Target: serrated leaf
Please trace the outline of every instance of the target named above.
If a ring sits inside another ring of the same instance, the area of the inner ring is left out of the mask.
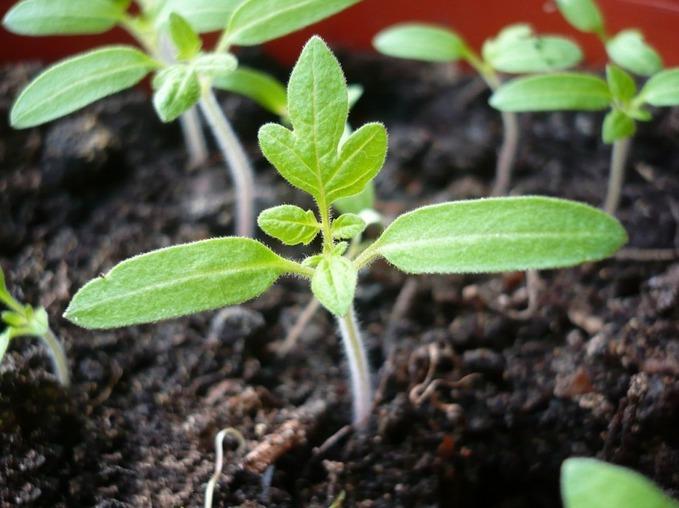
[[[153,104],[158,115],[163,122],[171,122],[195,105],[201,98],[201,85],[197,74],[192,67],[181,65],[175,65],[162,70],[156,77],[153,83],[154,89]]]
[[[213,239],[165,248],[134,257],[120,263],[107,273],[91,281],[79,290],[70,303],[64,315],[68,320],[81,327],[93,329],[112,328],[167,319],[244,302],[258,296],[272,285],[286,270],[286,261],[255,240],[231,237]]]
[[[261,44],[301,29],[339,12],[359,2],[361,0],[246,0],[240,4],[231,17],[228,25],[227,36],[230,44],[245,46],[249,46]]]
[[[280,205],[263,211],[259,216],[257,221],[260,228],[267,234],[279,240],[287,245],[308,244],[316,237],[320,230],[320,226],[313,212],[293,205]]]
[[[3,359],[9,344],[10,338],[10,333],[9,329],[5,329],[0,335],[0,364]]]
[[[283,117],[287,114],[287,99],[285,86],[273,77],[263,72],[244,67],[239,67],[235,70],[222,76],[217,76],[213,82],[213,87],[224,90],[240,94],[251,99],[264,108],[278,116]]]
[[[177,59],[182,60],[189,60],[198,55],[202,47],[202,41],[187,20],[177,13],[171,12],[169,19],[169,29],[170,35],[177,52]]]
[[[636,74],[643,76],[651,76],[661,70],[663,65],[661,57],[644,39],[642,34],[636,30],[625,30],[618,33],[606,43],[607,52],[612,61],[624,68]]]
[[[373,41],[374,47],[383,54],[395,57],[433,62],[452,62],[465,57],[468,50],[464,41],[458,34],[446,28],[433,25],[414,23],[396,25],[386,29],[377,34]]]
[[[594,0],[556,0],[557,6],[562,14],[570,24],[579,30],[584,32],[604,34],[604,26],[603,17],[599,9]]]
[[[541,197],[517,197],[463,201],[427,206],[399,216],[370,248],[400,269],[409,273],[438,273],[493,272],[564,267],[576,265],[583,262],[602,259],[612,254],[628,240],[625,231],[616,219],[595,208],[572,201]]]
[[[636,95],[637,89],[636,84],[633,78],[623,70],[615,65],[608,65],[606,68],[606,73],[609,89],[614,99],[624,104],[630,101]]]
[[[91,51],[62,61],[44,71],[24,89],[12,107],[10,123],[17,129],[35,126],[66,115],[109,95],[131,87],[143,79],[149,72],[157,67],[158,63],[137,49],[126,46],[110,46]]]
[[[311,281],[311,288],[313,293],[322,305],[333,314],[339,317],[346,315],[352,304],[357,283],[357,271],[352,262],[346,258],[333,255],[325,255],[318,264]]]
[[[605,116],[602,128],[602,137],[605,143],[610,144],[616,141],[627,138],[632,137],[636,130],[636,125],[633,119],[620,110],[614,109]]]
[[[593,459],[585,458],[570,458],[563,463],[561,471],[561,491],[565,508],[679,508],[679,503],[666,496],[658,487],[645,477],[632,470]]]
[[[490,103],[493,107],[502,111],[524,112],[535,111],[580,110],[594,111],[608,109],[612,98],[606,82],[599,77],[577,73],[555,73],[543,75],[518,78],[510,81],[500,87],[491,97]]]
[[[484,45],[484,57],[493,68],[500,72],[520,74],[527,73],[537,73],[568,69],[578,64],[582,58],[582,52],[576,43],[562,37],[546,35],[547,36],[534,36],[489,42],[490,46]]]
[[[3,25],[7,30],[17,34],[34,36],[53,35],[98,34],[112,29],[123,18],[124,6],[116,4],[107,0],[22,0],[14,5],[6,14],[3,20]]]
[[[200,56],[193,61],[191,65],[199,75],[217,79],[227,77],[235,71],[238,65],[238,61],[232,54],[226,53],[209,53]]]
[[[168,20],[171,13],[176,12],[186,19],[197,32],[202,33],[223,30],[227,27],[230,17],[243,0],[164,0],[164,4],[159,11],[156,17],[156,25],[164,25]]]
[[[345,213],[333,221],[332,226],[332,236],[336,239],[351,239],[361,234],[365,229],[367,225],[358,215],[351,213]]]
[[[649,79],[644,86],[640,94],[640,99],[651,105],[659,107],[679,105],[679,68],[674,68],[660,72]]]
[[[351,213],[358,214],[365,210],[368,210],[374,208],[375,194],[374,182],[369,182],[360,193],[347,197],[339,199],[333,204],[334,208],[341,213]]]

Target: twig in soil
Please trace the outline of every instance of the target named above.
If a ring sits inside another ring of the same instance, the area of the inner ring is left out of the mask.
[[[215,469],[213,474],[206,486],[204,508],[212,508],[214,491],[222,471],[224,454],[223,449],[223,441],[227,435],[231,436],[236,439],[238,443],[237,454],[241,454],[246,446],[246,442],[242,434],[235,428],[230,427],[221,430],[215,437],[215,450],[216,454]]]
[[[346,425],[342,427],[323,442],[320,446],[313,449],[313,458],[315,459],[319,458],[324,455],[332,448],[341,440],[352,433],[354,429],[353,425]]]
[[[320,302],[313,296],[298,317],[294,325],[290,330],[283,341],[280,345],[275,346],[276,354],[281,357],[286,356],[296,345],[302,333],[308,324],[320,307]]]

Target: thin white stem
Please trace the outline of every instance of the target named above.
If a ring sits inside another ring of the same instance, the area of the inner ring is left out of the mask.
[[[230,171],[235,188],[236,212],[236,232],[238,236],[252,237],[254,227],[254,175],[247,156],[235,132],[222,111],[212,90],[208,88],[204,93],[199,105],[210,127]]]
[[[513,167],[515,162],[519,141],[519,131],[518,116],[512,112],[502,112],[503,130],[503,142],[498,157],[496,168],[496,178],[492,193],[495,196],[507,195],[510,186]]]
[[[60,383],[67,388],[70,386],[70,373],[66,357],[62,345],[58,339],[50,329],[48,329],[47,333],[41,337],[47,347],[55,372]]]
[[[181,115],[180,119],[180,123],[187,150],[189,157],[189,167],[194,168],[205,165],[208,159],[208,151],[204,134],[201,126],[200,119],[197,109],[193,107]]]
[[[604,210],[608,213],[614,215],[616,212],[620,201],[622,188],[624,181],[626,165],[631,143],[631,138],[625,138],[614,142],[612,150],[609,180],[607,193],[604,205]]]
[[[353,308],[353,306],[346,315],[338,319],[339,327],[350,370],[353,400],[353,423],[358,429],[366,426],[371,412],[372,404],[372,393],[371,376],[366,354]]]

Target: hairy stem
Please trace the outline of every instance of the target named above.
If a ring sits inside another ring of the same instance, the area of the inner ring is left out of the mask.
[[[221,109],[212,90],[207,87],[199,104],[202,111],[210,127],[230,171],[235,190],[236,210],[236,232],[238,236],[252,237],[254,228],[254,174],[244,150],[236,134]]]
[[[191,168],[203,166],[207,162],[208,156],[208,151],[198,112],[195,107],[182,114],[180,118],[180,123],[182,130],[189,157],[189,164]]]
[[[610,171],[607,194],[604,205],[604,210],[613,216],[616,212],[620,201],[622,187],[624,180],[626,164],[631,142],[631,138],[626,138],[615,141],[612,149]]]
[[[511,181],[512,172],[517,153],[519,141],[519,131],[518,116],[512,112],[502,112],[503,130],[503,142],[499,152],[496,168],[496,174],[494,186],[492,192],[493,197],[507,195]]]
[[[353,402],[353,423],[357,428],[365,427],[371,412],[372,402],[372,391],[370,371],[353,306],[346,315],[338,319],[339,327],[349,365],[351,378]]]
[[[70,373],[66,357],[62,345],[58,339],[49,328],[41,338],[47,346],[55,372],[60,383],[67,388],[70,386]]]

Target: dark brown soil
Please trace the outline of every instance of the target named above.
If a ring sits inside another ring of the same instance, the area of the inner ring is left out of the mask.
[[[290,354],[280,359],[272,350],[309,300],[308,290],[299,281],[285,280],[258,300],[241,307],[148,326],[103,332],[79,330],[60,317],[71,295],[88,280],[130,255],[177,243],[230,233],[232,196],[226,173],[215,156],[212,166],[189,172],[177,126],[161,126],[141,91],[123,94],[44,128],[15,132],[5,123],[11,99],[36,67],[4,68],[0,91],[0,260],[16,296],[49,309],[54,329],[65,343],[75,384],[67,394],[56,383],[40,344],[16,340],[0,368],[0,505],[45,507],[202,506],[204,486],[214,467],[213,437],[223,426],[238,429],[251,452],[286,426],[296,426],[303,436],[262,476],[243,469],[233,441],[226,440],[226,463],[214,506],[328,506],[344,491],[346,507],[559,507],[558,469],[568,455],[589,455],[636,468],[679,496],[679,263],[612,261],[544,274],[538,309],[529,320],[520,314],[527,304],[523,275],[408,278],[379,263],[362,277],[357,301],[380,399],[368,432],[341,434],[335,443],[319,447],[350,420],[350,404],[343,356],[329,315],[319,311]],[[489,191],[501,126],[477,82],[445,68],[364,57],[344,57],[348,78],[367,87],[353,117],[354,122],[384,120],[390,132],[390,158],[377,183],[381,209],[387,216],[428,202],[484,196]],[[600,116],[591,114],[526,115],[521,119],[523,140],[512,193],[557,195],[599,204],[604,195],[609,149],[599,141]],[[656,122],[643,126],[635,143],[620,215],[636,248],[679,247],[679,110],[659,112]],[[272,119],[247,100],[224,96],[224,105],[257,164],[260,207],[301,199],[265,164],[254,143],[257,126]],[[432,359],[438,386],[422,397],[422,385]],[[398,313],[393,306],[407,282]]]

